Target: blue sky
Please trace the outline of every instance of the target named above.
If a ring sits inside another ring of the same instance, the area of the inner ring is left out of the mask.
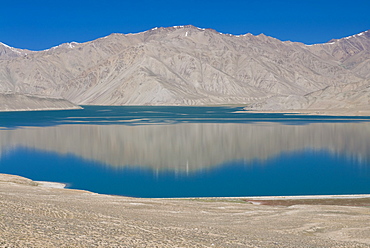
[[[211,28],[223,33],[240,34],[251,33],[255,35],[262,33],[283,40],[299,41],[307,44],[322,43],[334,38],[339,38],[355,34],[370,29],[370,0],[353,0],[349,1],[337,0],[274,0],[189,0],[185,1],[153,0],[120,1],[116,0],[73,0],[56,1],[48,0],[0,0],[0,41],[14,47],[36,50],[46,49],[65,42],[85,42],[114,33],[134,33],[144,31],[156,27],[162,27],[191,24],[198,27]]]

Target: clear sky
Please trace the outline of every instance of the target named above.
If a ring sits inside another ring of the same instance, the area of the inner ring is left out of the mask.
[[[114,33],[134,33],[144,31],[156,27],[162,27],[191,24],[198,27],[211,28],[223,33],[240,34],[251,33],[255,35],[262,33],[283,40],[297,41],[309,44],[326,42],[333,38],[340,38],[355,34],[370,29],[370,0],[221,0],[137,0],[133,1],[117,0],[58,0],[0,0],[0,41],[14,47],[35,50],[42,50],[66,42],[85,42]]]

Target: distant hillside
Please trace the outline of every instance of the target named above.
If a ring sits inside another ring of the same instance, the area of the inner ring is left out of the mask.
[[[30,96],[18,94],[0,94],[0,111],[15,111],[38,110],[49,110],[72,109],[79,109],[79,106],[75,105],[68,101],[63,99],[48,98],[42,97]]]
[[[0,43],[0,92],[11,92],[42,95],[63,98],[76,104],[115,105],[182,105],[233,104],[246,105],[249,109],[273,110],[286,109],[335,108],[339,107],[350,108],[369,108],[370,90],[370,31],[322,44],[310,45],[294,42],[284,42],[262,34],[257,36],[249,34],[237,36],[219,33],[211,29],[202,29],[189,25],[165,28],[157,28],[137,34],[115,34],[86,43],[68,43],[43,51],[38,52],[12,48]]]

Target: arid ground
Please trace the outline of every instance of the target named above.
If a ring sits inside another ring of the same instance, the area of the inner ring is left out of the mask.
[[[370,247],[370,195],[347,197],[316,197],[234,198],[163,199],[145,199],[106,195],[101,195],[85,191],[46,187],[51,185],[38,183],[22,177],[0,174],[0,247]]]

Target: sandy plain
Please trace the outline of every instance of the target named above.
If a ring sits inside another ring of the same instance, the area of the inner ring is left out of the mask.
[[[146,199],[97,194],[85,191],[56,188],[61,185],[40,183],[18,176],[0,174],[0,247],[370,247],[370,195],[332,197],[313,197],[231,198],[165,199]]]

